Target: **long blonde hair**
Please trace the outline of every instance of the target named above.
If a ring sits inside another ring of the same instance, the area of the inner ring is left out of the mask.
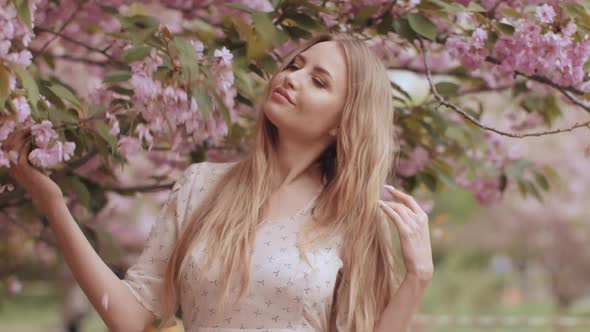
[[[394,244],[392,223],[376,204],[384,183],[392,179],[394,159],[393,109],[390,82],[384,65],[363,42],[347,34],[321,34],[307,41],[286,57],[278,72],[282,71],[295,56],[318,42],[335,41],[344,51],[349,75],[346,100],[342,112],[335,142],[320,155],[316,162],[320,168],[324,185],[311,211],[313,222],[307,223],[302,232],[304,240],[297,245],[306,261],[305,248],[318,246],[325,240],[337,233],[343,236],[342,256],[343,266],[337,276],[337,302],[332,307],[332,313],[340,311],[347,313],[344,321],[347,331],[373,331],[378,320],[400,283],[400,273]],[[236,276],[240,277],[239,301],[246,294],[249,277],[248,271],[257,228],[262,223],[261,212],[272,191],[271,179],[275,178],[277,137],[277,129],[261,111],[256,123],[252,153],[247,158],[238,162],[227,171],[183,223],[180,237],[166,267],[162,290],[165,318],[175,314],[180,278],[187,262],[187,255],[196,244],[208,238],[205,264],[208,268],[214,259],[219,259],[222,293],[219,303],[224,303]],[[270,84],[268,83],[263,98],[268,97]]]

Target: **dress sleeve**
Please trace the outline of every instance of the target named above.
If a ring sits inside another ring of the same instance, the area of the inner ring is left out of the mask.
[[[173,249],[173,245],[177,240],[186,209],[188,198],[197,181],[202,178],[200,174],[206,166],[202,162],[193,164],[186,169],[174,185],[167,200],[160,210],[157,218],[151,229],[145,246],[137,262],[127,270],[123,281],[140,304],[150,311],[159,319],[163,318],[163,307],[160,300],[159,291],[163,284],[163,276],[165,268]],[[168,317],[160,325],[161,329],[177,325],[175,317]]]

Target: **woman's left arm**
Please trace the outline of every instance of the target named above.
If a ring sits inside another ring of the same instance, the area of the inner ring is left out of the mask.
[[[404,332],[408,331],[413,316],[423,298],[426,289],[430,283],[433,273],[433,264],[428,221],[428,216],[422,209],[412,196],[406,194],[386,184],[386,189],[396,201],[392,200],[384,201],[379,201],[380,206],[395,224],[400,235],[400,242],[406,273],[404,280],[389,302],[377,323],[375,332]]]

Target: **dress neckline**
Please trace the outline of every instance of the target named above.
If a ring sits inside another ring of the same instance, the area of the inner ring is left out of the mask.
[[[316,191],[312,198],[299,210],[292,216],[284,218],[273,219],[269,219],[267,218],[262,221],[263,224],[268,224],[275,223],[288,220],[297,218],[300,215],[305,213],[311,206],[317,198],[321,192],[321,190],[317,190],[319,191]]]

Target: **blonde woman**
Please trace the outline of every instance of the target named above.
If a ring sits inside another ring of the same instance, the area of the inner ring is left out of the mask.
[[[139,261],[128,270],[124,280],[119,280],[94,252],[68,211],[60,188],[45,175],[29,165],[25,157],[29,147],[22,132],[9,142],[22,152],[17,167],[12,167],[11,175],[32,194],[47,216],[67,261],[81,287],[109,328],[114,331],[141,331],[159,318],[161,328],[176,325],[175,315],[180,308],[185,330],[194,332],[231,331],[360,331],[406,331],[432,277],[433,268],[427,216],[412,197],[384,184],[392,176],[394,155],[393,118],[390,85],[384,66],[363,42],[344,34],[326,34],[314,37],[292,53],[269,82],[260,107],[252,153],[244,160],[228,163],[203,162],[192,164],[176,183],[154,226]],[[406,273],[403,279],[395,257],[394,225],[399,235]],[[383,204],[379,199],[384,191],[389,199]],[[100,305],[106,295],[110,301],[108,306]]]

